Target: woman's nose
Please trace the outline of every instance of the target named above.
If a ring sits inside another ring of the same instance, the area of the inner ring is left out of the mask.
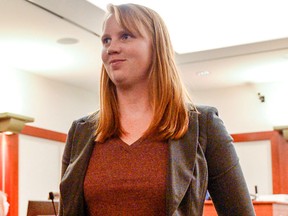
[[[112,54],[119,53],[120,51],[120,47],[118,43],[116,42],[111,42],[109,46],[108,45],[106,52],[107,50],[107,54],[111,55]]]

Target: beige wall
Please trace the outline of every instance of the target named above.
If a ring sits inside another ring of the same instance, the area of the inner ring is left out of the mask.
[[[246,85],[220,89],[215,89],[204,91],[190,91],[190,94],[196,103],[197,104],[204,104],[217,107],[220,115],[230,133],[235,133],[252,132],[272,130],[274,126],[284,125],[288,125],[288,115],[286,107],[288,106],[288,101],[286,98],[286,92],[288,92],[288,85],[284,82],[282,83],[268,83],[255,85],[249,84]],[[262,104],[258,98],[258,92],[265,96],[265,102]]]

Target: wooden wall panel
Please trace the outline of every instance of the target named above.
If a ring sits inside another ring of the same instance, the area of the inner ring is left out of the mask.
[[[276,144],[273,144],[277,147],[278,161],[278,166],[279,176],[282,178],[279,178],[278,182],[280,186],[279,188],[275,188],[277,189],[279,193],[283,193],[288,194],[288,182],[287,184],[288,176],[288,142],[281,136],[277,136],[273,142]]]
[[[2,150],[2,144],[4,140],[4,134],[0,133],[0,190],[3,191],[3,185],[2,187],[3,182],[2,181],[3,172],[2,165],[3,167],[2,158],[3,155]]]

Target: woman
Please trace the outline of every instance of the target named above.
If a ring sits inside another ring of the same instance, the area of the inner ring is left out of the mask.
[[[103,47],[102,58],[100,111],[74,122],[69,132],[66,147],[63,155],[60,208],[60,215],[150,215],[183,215],[187,216],[202,215],[205,196],[208,189],[219,215],[254,215],[254,211],[244,178],[233,146],[231,137],[218,117],[217,110],[211,107],[196,107],[185,102],[187,98],[176,68],[170,38],[164,23],[157,13],[150,9],[143,6],[132,4],[126,4],[117,6],[111,5],[107,8],[109,12],[104,22],[102,40]]]

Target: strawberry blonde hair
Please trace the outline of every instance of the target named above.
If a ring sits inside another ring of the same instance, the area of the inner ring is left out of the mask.
[[[181,82],[174,58],[174,51],[172,46],[167,28],[161,17],[154,11],[144,6],[134,4],[110,5],[108,7],[108,12],[107,17],[113,13],[118,23],[126,30],[130,32],[136,32],[142,35],[141,31],[145,30],[151,38],[153,50],[153,55],[149,79],[149,91],[150,99],[153,110],[153,118],[149,127],[143,135],[143,137],[151,136],[157,140],[178,139],[182,137],[187,132],[188,126],[188,112],[185,101],[188,97],[185,89]],[[101,75],[100,94],[100,103],[99,120],[97,124],[96,137],[96,142],[103,142],[107,139],[113,136],[119,136],[125,133],[120,123],[117,100],[116,87],[110,79],[105,68],[102,63]]]

